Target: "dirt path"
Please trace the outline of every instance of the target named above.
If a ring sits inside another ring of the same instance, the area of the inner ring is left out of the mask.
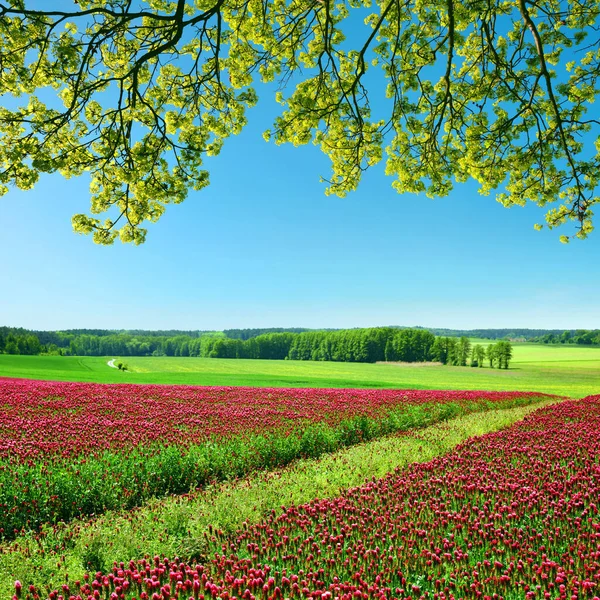
[[[112,359],[106,363],[110,367],[114,368],[118,368],[114,363],[114,361],[117,359]]]

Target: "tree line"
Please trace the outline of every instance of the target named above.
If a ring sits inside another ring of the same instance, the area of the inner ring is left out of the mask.
[[[0,327],[0,353],[13,354],[41,354],[91,356],[204,356],[202,349],[202,339],[212,336],[223,336],[223,332],[176,332],[174,336],[157,335],[153,332],[134,333],[130,332],[114,332],[103,330],[82,330],[34,332],[19,328]]]
[[[580,329],[576,330],[567,330],[562,332],[546,333],[532,340],[540,343],[549,344],[566,344],[589,345],[600,345],[600,330],[591,330]]]
[[[26,355],[38,355],[45,351],[45,347],[40,342],[39,338],[33,334],[18,334],[8,333],[6,336],[0,333],[0,353]]]
[[[437,337],[427,330],[420,329],[368,328],[362,329],[327,331],[310,331],[299,333],[273,333],[260,335],[246,340],[226,338],[205,338],[205,356],[212,358],[236,358],[352,362],[372,363],[377,362],[438,362],[449,365],[483,367],[486,360],[490,367],[507,368],[512,357],[512,346],[509,341],[502,340],[488,346],[472,345],[469,338]]]
[[[304,331],[299,332],[289,331],[265,333],[251,337],[226,337],[223,332],[200,332],[195,336],[180,334],[171,337],[143,334],[104,332],[102,336],[91,333],[57,332],[44,332],[42,339],[35,333],[22,329],[2,327],[0,331],[0,351],[9,354],[48,354],[90,356],[158,356],[326,361],[371,363],[378,362],[437,362],[450,365],[483,367],[486,360],[491,367],[507,368],[512,355],[510,342],[502,340],[488,346],[472,345],[467,337],[436,336],[430,331],[419,328],[405,329],[386,327],[340,330]],[[250,330],[236,330],[244,333]]]
[[[437,336],[462,337],[499,340],[526,341],[535,341],[548,334],[559,335],[563,333],[563,330],[557,329],[540,329],[518,328],[480,329],[465,330],[461,329],[434,328],[426,328]]]
[[[349,362],[375,362],[388,360],[414,362],[430,360],[430,350],[435,340],[435,336],[426,330],[414,329],[374,328],[360,329],[274,333],[264,334],[247,339],[215,338],[206,340],[207,356],[215,358],[243,358],[305,360]]]
[[[486,359],[491,368],[497,367],[507,369],[512,358],[512,344],[506,340],[501,340],[486,347],[480,344],[476,344],[472,345],[470,341],[467,337],[463,336],[459,338],[449,337],[436,337],[432,352],[433,360],[446,364],[457,366],[484,367]]]

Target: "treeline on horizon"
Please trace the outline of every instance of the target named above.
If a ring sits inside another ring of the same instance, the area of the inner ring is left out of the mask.
[[[430,359],[404,357],[405,351],[393,353],[394,342],[386,349],[389,339],[406,339],[398,333],[403,331],[418,332],[453,339],[460,337],[477,337],[495,340],[528,341],[550,344],[569,344],[600,345],[600,330],[575,330],[493,329],[462,330],[391,327],[360,328],[343,330],[313,330],[302,328],[272,328],[232,329],[221,331],[183,330],[163,330],[157,331],[133,330],[76,329],[61,331],[40,331],[0,326],[0,353],[34,355],[40,354],[94,356],[151,356],[232,357],[307,360],[332,360],[358,362],[371,362],[380,360],[407,361]],[[422,348],[417,344],[413,355],[423,356]],[[422,339],[412,334],[406,334],[417,339]],[[444,362],[443,358],[430,358]]]
[[[488,345],[487,349],[478,344],[472,345],[468,337],[437,337],[426,329],[401,329],[389,327],[330,331],[308,331],[300,333],[277,333],[265,334],[244,340],[227,338],[205,338],[206,356],[210,358],[233,358],[349,362],[371,363],[380,362],[437,362],[448,365],[482,367],[486,358],[489,362],[490,367],[507,368],[512,357],[512,348],[510,342],[504,340]]]
[[[59,331],[31,331],[20,328],[0,327],[0,353],[32,355],[38,354],[86,356],[201,356],[201,340],[205,337],[215,336],[224,337],[223,332],[207,331],[196,331],[184,332],[175,330],[155,332],[146,332],[141,330],[123,331],[96,330],[90,329]]]
[[[95,336],[92,329],[87,332],[43,332],[42,341],[34,332],[0,327],[0,351],[9,354],[50,354],[88,356],[164,356],[220,358],[233,358],[353,362],[371,363],[381,361],[406,362],[439,362],[444,364],[465,365],[482,366],[484,358],[488,358],[492,367],[496,356],[491,350],[488,356],[482,346],[472,347],[468,338],[438,337],[425,329],[373,328],[342,330],[265,333],[247,339],[226,337],[223,332],[205,332],[199,337],[176,335],[172,337],[135,335],[131,333],[115,333]],[[504,354],[498,350],[498,366],[508,366],[509,355],[503,362],[499,357]],[[499,348],[509,342],[499,342],[489,347]]]
[[[550,344],[564,344],[587,345],[600,345],[600,330],[577,330],[573,331],[566,331],[555,333],[549,332],[531,340],[539,343]]]

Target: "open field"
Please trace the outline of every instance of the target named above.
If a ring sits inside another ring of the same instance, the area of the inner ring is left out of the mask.
[[[487,368],[453,367],[434,365],[425,367],[408,365],[319,362],[184,358],[168,357],[130,357],[124,359],[131,371],[124,373],[108,366],[107,361],[113,357],[0,356],[0,376],[66,381],[83,381],[109,383],[135,383],[276,387],[334,387],[438,389],[472,389],[537,391],[575,397],[581,397],[600,392],[600,347],[558,346],[515,343],[514,358],[508,371]]]
[[[257,470],[278,468],[299,458],[316,457],[355,444],[473,412],[527,405],[547,399],[544,394],[513,392],[423,391],[314,389],[121,385],[6,379],[0,381],[0,510],[0,539],[13,537],[21,531],[37,530],[43,525],[117,509],[132,508],[153,497],[189,492],[212,481],[240,477]]]
[[[11,542],[0,545],[0,598],[10,598],[14,591],[13,582],[19,580],[26,589],[33,584],[42,597],[65,583],[83,579],[84,573],[109,570],[112,564],[146,556],[178,556],[188,559],[201,556],[209,550],[211,532],[218,530],[231,534],[248,524],[258,523],[274,510],[280,510],[281,504],[299,505],[317,498],[334,498],[350,487],[357,486],[415,462],[425,461],[446,453],[469,437],[503,429],[540,407],[557,401],[549,399],[527,406],[493,409],[454,418],[428,427],[358,444],[315,459],[302,459],[285,468],[255,473],[243,479],[214,484],[196,493],[151,500],[134,511],[116,510],[91,519],[76,520],[71,523],[44,527],[41,535],[25,534]]]
[[[550,405],[528,413],[523,421],[492,417],[492,431],[515,423],[504,430],[469,439],[451,450],[471,430],[468,417],[456,428],[454,420],[404,437],[383,440],[350,449],[318,461],[303,462],[285,470],[230,483],[181,499],[169,499],[143,508],[139,513],[110,514],[92,522],[49,529],[44,536],[24,538],[0,548],[0,574],[11,579],[22,572],[15,588],[23,600],[69,597],[91,600],[102,597],[126,600],[181,600],[205,598],[268,600],[288,598],[341,599],[487,598],[510,600],[541,598],[574,599],[595,598],[600,569],[597,559],[597,498],[600,491],[600,470],[596,461],[600,447],[600,396]],[[379,476],[396,463],[400,468],[379,479],[370,476],[370,463]],[[353,482],[367,474],[368,481],[355,488]],[[480,423],[489,424],[486,413]]]
[[[511,370],[447,367],[439,365],[369,364],[181,358],[127,358],[131,372],[121,372],[106,365],[112,357],[52,357],[0,356],[0,374],[23,377],[0,381],[0,427],[4,431],[1,449],[0,508],[5,509],[3,542],[0,546],[0,597],[10,596],[18,579],[22,600],[58,599],[60,594],[94,600],[93,588],[123,600],[234,597],[249,599],[306,596],[306,589],[323,598],[381,597],[414,598],[417,591],[440,592],[430,575],[451,585],[482,585],[485,592],[513,578],[512,570],[490,571],[487,581],[471,580],[474,569],[485,572],[486,563],[507,565],[503,555],[495,560],[495,541],[486,547],[487,520],[459,529],[476,506],[496,529],[507,518],[505,537],[511,535],[514,517],[525,530],[532,514],[531,482],[540,485],[540,499],[548,481],[557,486],[589,473],[574,494],[596,493],[596,473],[585,457],[597,449],[598,398],[560,404],[516,429],[513,437],[467,441],[455,457],[385,474],[445,453],[466,437],[503,428],[533,410],[533,403],[556,403],[558,398],[521,398],[519,394],[408,390],[412,388],[513,390],[551,392],[578,397],[600,388],[600,348],[517,345]],[[346,573],[346,563],[335,563],[336,579],[306,577],[298,590],[290,586],[288,573],[328,571],[302,543],[281,532],[303,526],[310,526],[306,536],[333,569],[333,537],[347,534],[349,569],[366,568],[359,582]],[[408,532],[402,539],[384,541],[376,518],[366,531],[354,531],[355,515],[350,511],[348,525],[329,533],[325,524],[347,518],[344,509],[363,498],[367,504],[357,508],[364,521],[372,504],[386,518],[409,511],[393,526]],[[219,553],[226,548],[243,578],[250,563],[257,573],[267,564],[259,589],[248,578],[246,591],[232,588]],[[25,380],[25,376],[43,379],[80,379],[104,382],[206,384],[220,382],[224,387],[108,385]],[[448,538],[452,548],[443,554],[409,554],[422,543],[445,544]],[[511,513],[487,505],[483,494],[502,495],[508,490]],[[400,561],[393,573],[376,571],[389,544],[399,545],[385,560]],[[548,478],[532,479],[531,473],[542,473],[545,455],[553,458],[551,441],[559,439],[555,464],[548,464]],[[288,555],[263,537],[264,527],[275,530]],[[522,492],[499,477],[505,469],[525,485]],[[291,389],[300,387],[405,388],[406,392],[378,389]],[[558,550],[544,539],[544,547],[556,550],[549,561],[560,565],[563,539]],[[456,496],[451,504],[427,505],[429,496],[437,502],[445,493]],[[178,583],[170,559],[179,556],[182,578]],[[388,487],[406,500],[389,505]],[[573,460],[565,468],[563,457],[580,454],[581,469]],[[590,540],[585,530],[579,548],[585,552]],[[273,576],[280,591],[262,587]],[[258,390],[241,386],[249,383],[273,389]],[[326,520],[317,524],[312,506]],[[418,519],[407,508],[421,506]],[[566,590],[578,586],[565,576]],[[538,540],[524,551],[538,552]],[[418,572],[401,566],[418,563]],[[495,493],[491,487],[496,479],[501,485]],[[452,420],[425,428],[436,420]],[[544,457],[529,450],[540,447]],[[454,518],[457,530],[447,529]]]

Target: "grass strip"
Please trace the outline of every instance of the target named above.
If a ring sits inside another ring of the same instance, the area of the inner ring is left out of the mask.
[[[0,354],[0,376],[32,379],[113,383],[198,385],[205,386],[243,386],[299,388],[369,388],[482,390],[528,390],[568,396],[575,398],[597,393],[600,388],[600,347],[552,344],[513,343],[514,357],[508,370],[500,369],[440,366],[417,367],[410,363],[401,365],[387,364],[240,359],[228,359],[176,357],[123,357],[132,371],[124,372],[109,368],[106,361],[115,357],[33,356]],[[491,340],[477,340],[472,343],[488,344]]]
[[[0,545],[0,598],[12,597],[14,580],[19,580],[26,586],[33,584],[41,591],[59,590],[61,584],[81,578],[84,572],[107,571],[116,562],[156,555],[203,560],[215,549],[217,531],[219,539],[249,523],[256,523],[268,513],[281,507],[304,503],[316,498],[336,497],[343,489],[356,486],[414,462],[422,462],[449,451],[467,438],[507,427],[541,406],[557,402],[557,397],[525,406],[491,410],[462,416],[415,431],[406,432],[359,444],[319,458],[297,460],[288,467],[274,471],[256,473],[243,479],[215,484],[200,492],[150,501],[141,507],[130,511],[112,511],[90,521],[77,520],[69,524],[45,525],[40,533],[26,533],[10,543]]]

